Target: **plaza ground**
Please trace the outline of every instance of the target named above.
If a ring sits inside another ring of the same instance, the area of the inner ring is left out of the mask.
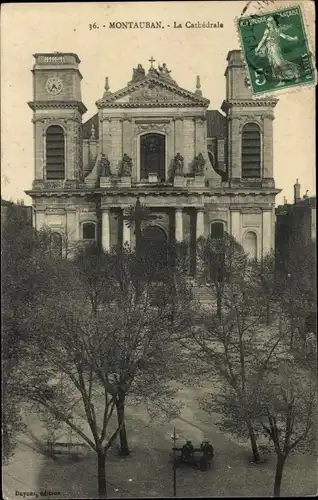
[[[147,412],[141,405],[127,408],[127,429],[132,455],[127,458],[119,458],[116,447],[109,451],[107,469],[108,496],[116,498],[131,497],[172,497],[172,464],[169,455],[172,445],[171,434],[175,424],[181,445],[187,438],[197,445],[204,439],[208,439],[214,445],[215,455],[210,471],[202,472],[185,467],[177,470],[177,496],[184,497],[272,496],[275,468],[275,455],[270,456],[267,462],[257,465],[250,463],[250,451],[248,443],[238,442],[230,436],[220,432],[216,425],[217,415],[211,416],[198,408],[197,398],[212,387],[184,388],[179,393],[185,404],[178,419],[171,422],[155,421],[151,422]],[[24,492],[36,493],[40,496],[40,492],[46,490],[45,498],[97,498],[97,463],[95,454],[91,452],[78,461],[60,457],[55,461],[40,453],[36,441],[44,435],[36,415],[28,416],[29,432],[19,438],[18,448],[9,465],[3,468],[3,483],[5,498],[16,499]],[[282,485],[282,496],[302,496],[315,495],[317,490],[317,476],[316,457],[298,454],[294,454],[287,460]]]

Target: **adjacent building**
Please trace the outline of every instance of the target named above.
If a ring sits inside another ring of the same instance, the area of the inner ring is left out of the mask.
[[[12,201],[3,200],[1,197],[1,224],[3,224],[7,221],[11,214],[15,214],[21,217],[25,220],[26,224],[32,224],[32,207],[24,205],[24,201],[22,200],[15,203]]]
[[[32,189],[27,192],[33,200],[33,224],[38,229],[44,225],[49,226],[62,243],[64,233],[71,243],[95,239],[97,223],[101,219],[101,241],[105,250],[127,243],[134,247],[134,231],[124,223],[125,212],[139,199],[157,218],[143,228],[145,238],[163,246],[175,241],[189,241],[192,267],[195,267],[197,239],[201,236],[220,236],[225,231],[233,235],[251,256],[259,259],[275,247],[275,197],[280,191],[275,186],[273,171],[273,130],[274,110],[277,100],[272,97],[254,100],[246,79],[246,73],[240,51],[229,51],[225,73],[225,99],[221,106],[221,111],[209,109],[210,100],[203,96],[199,77],[194,77],[194,90],[186,90],[173,79],[173,74],[166,65],[155,67],[155,60],[151,56],[147,71],[138,63],[129,82],[120,89],[112,91],[106,76],[104,94],[96,102],[97,112],[87,122],[81,122],[87,107],[82,103],[80,61],[74,53],[36,53],[33,69],[33,100],[28,103],[33,112],[34,150],[34,178]],[[208,94],[214,93],[212,81]]]
[[[306,246],[311,242],[316,240],[316,196],[308,196],[307,193],[301,197],[301,186],[297,179],[294,188],[294,198],[293,203],[289,203],[285,200],[284,205],[281,205],[276,208],[276,251],[279,263],[287,259],[289,249],[294,242],[302,246]]]

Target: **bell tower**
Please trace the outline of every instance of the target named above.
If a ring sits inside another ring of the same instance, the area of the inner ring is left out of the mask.
[[[33,112],[34,140],[35,154],[34,187],[40,186],[49,181],[59,186],[75,186],[82,176],[82,141],[81,137],[82,125],[82,115],[86,112],[86,108],[82,102],[81,91],[81,84],[82,76],[79,70],[80,61],[77,55],[73,53],[40,53],[34,54],[35,62],[32,70],[33,76],[33,101],[28,103]]]
[[[247,73],[240,49],[229,52],[227,57],[228,65],[225,72],[226,82],[226,99],[222,105],[222,109],[226,114],[228,122],[228,147],[229,181],[231,185],[244,184],[252,185],[259,184],[274,187],[273,172],[273,132],[274,108],[278,100],[270,96],[266,98],[253,98],[247,77]],[[262,85],[262,75],[259,79],[259,85]]]

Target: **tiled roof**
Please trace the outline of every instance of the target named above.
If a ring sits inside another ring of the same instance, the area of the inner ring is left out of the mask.
[[[218,110],[207,110],[207,138],[218,137],[226,137],[227,123],[226,117],[221,114]],[[99,130],[98,113],[94,114],[87,122],[83,124],[83,129],[82,127],[83,135],[83,139],[91,139],[91,129],[93,124],[95,128],[95,138],[98,139],[99,137]]]

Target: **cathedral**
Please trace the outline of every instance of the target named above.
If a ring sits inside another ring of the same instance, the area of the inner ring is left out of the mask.
[[[33,112],[34,146],[34,179],[31,190],[27,191],[33,202],[33,225],[38,229],[45,226],[51,228],[63,254],[66,239],[68,244],[96,240],[99,226],[101,243],[106,251],[117,245],[135,245],[134,229],[125,223],[125,216],[138,199],[152,214],[151,221],[143,225],[143,236],[157,245],[169,246],[169,242],[188,241],[191,254],[191,262],[195,261],[196,241],[201,236],[219,238],[226,232],[233,235],[251,257],[260,259],[274,247],[275,233],[275,195],[281,191],[275,188],[273,173],[273,130],[274,110],[277,100],[271,97],[254,100],[246,78],[246,73],[240,51],[234,50],[228,53],[225,74],[225,99],[221,106],[221,111],[208,109],[210,102],[202,93],[199,76],[194,76],[195,89],[187,90],[178,85],[166,63],[157,67],[152,56],[147,69],[138,63],[125,87],[111,92],[107,76],[104,93],[96,102],[97,113],[83,124],[82,116],[87,111],[81,96],[80,58],[74,53],[36,53],[33,69],[33,101],[28,103]]]

